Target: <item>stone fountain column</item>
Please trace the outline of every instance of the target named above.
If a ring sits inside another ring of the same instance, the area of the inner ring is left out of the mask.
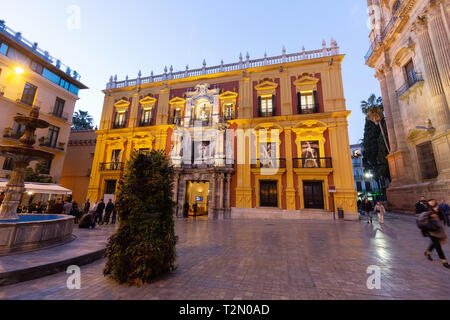
[[[0,211],[0,221],[7,221],[18,220],[19,218],[16,213],[18,207],[21,202],[22,196],[25,190],[24,182],[25,174],[25,170],[28,165],[28,161],[18,158],[14,159],[14,170],[13,170],[9,181],[6,187],[5,193],[5,197],[1,206]]]

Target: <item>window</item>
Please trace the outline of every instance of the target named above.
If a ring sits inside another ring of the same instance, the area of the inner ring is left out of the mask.
[[[418,160],[423,179],[433,179],[437,177],[438,173],[435,161],[434,154],[431,142],[427,142],[417,146],[417,152]]]
[[[3,42],[0,46],[0,54],[2,54],[6,56],[8,51],[8,47],[9,49],[8,45],[7,45],[4,43]]]
[[[37,90],[37,87],[27,82],[25,85],[21,100],[21,102],[30,106],[32,106],[34,102]]]
[[[23,125],[15,122],[13,128],[12,133],[12,137],[18,139],[25,133],[26,127]]]
[[[224,119],[227,120],[233,120],[235,116],[234,113],[234,107],[232,103],[229,103],[224,105],[223,114],[224,112]]]
[[[41,74],[43,73],[43,66],[33,61],[32,61],[30,66],[31,70],[35,71],[36,73]]]
[[[114,163],[118,163],[120,162],[121,154],[121,150],[119,149],[117,149],[112,151],[111,162]]]
[[[362,192],[362,183],[359,181],[356,182],[357,187],[357,191],[360,192]]]
[[[9,48],[9,49],[7,52],[7,56],[13,60],[17,62],[18,62],[24,66],[30,66],[31,62],[31,61],[29,58],[13,48]]]
[[[13,169],[13,159],[11,158],[5,158],[3,165],[3,170],[10,171],[14,170]]]
[[[174,124],[180,126],[182,121],[182,109],[179,107],[174,110],[173,123]]]
[[[61,99],[62,98],[57,97],[55,103],[54,109],[53,111],[53,115],[58,116],[56,117],[60,117],[62,116],[65,104],[65,100]]]
[[[258,99],[260,99],[260,116],[263,117],[269,117],[274,116],[274,103],[273,105],[274,100],[274,96],[262,96]]]
[[[140,126],[150,126],[152,123],[152,118],[153,110],[151,109],[143,109],[142,112],[141,117]]]
[[[42,76],[45,78],[58,85],[60,84],[61,78],[52,72],[45,68],[43,70]]]
[[[409,87],[413,85],[417,80],[415,69],[414,65],[412,60],[410,60],[405,66],[404,68],[406,76],[406,80]]]
[[[49,129],[48,139],[48,143],[47,146],[54,148],[56,147],[58,139],[60,129],[59,128],[54,126],[50,126]]]
[[[366,192],[368,191],[372,191],[371,181],[370,183],[370,181],[365,181],[365,188]]]
[[[40,169],[40,174],[49,175],[51,170],[52,160],[50,159],[48,160],[44,160]]]
[[[317,106],[316,91],[310,91],[306,92],[299,92],[298,95],[298,110],[299,114],[307,114],[316,113],[317,111]]]
[[[117,181],[115,180],[105,180],[105,194],[111,195],[115,194]]]
[[[115,116],[114,129],[124,128],[125,126],[126,116],[126,112],[124,111],[120,112],[116,112]]]

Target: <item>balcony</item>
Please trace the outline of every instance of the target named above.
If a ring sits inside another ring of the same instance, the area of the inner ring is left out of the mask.
[[[333,168],[332,162],[332,158],[297,158],[293,159],[293,165],[294,169],[309,169],[324,168],[329,169]]]
[[[396,91],[397,95],[398,99],[399,98],[402,96],[411,88],[417,83],[424,82],[424,80],[422,74],[414,71],[414,72],[411,73],[407,75],[407,80],[405,84]]]
[[[299,114],[313,114],[318,112],[318,105],[316,104],[309,104],[307,105],[302,105],[300,109],[299,107],[299,111],[298,109]]]
[[[153,125],[153,121],[150,119],[151,120],[141,121],[139,123],[139,127],[148,127]]]
[[[124,163],[122,162],[111,162],[109,163],[100,163],[100,171],[123,171],[124,169]]]
[[[39,141],[39,146],[61,151],[65,151],[65,147],[66,143],[62,142],[56,143],[52,143],[47,139],[49,138],[40,138]]]
[[[127,123],[114,123],[113,125],[113,129],[123,129],[127,127],[126,124]]]
[[[269,158],[267,159],[255,159],[251,161],[251,168],[254,169],[285,169],[286,167],[286,159],[273,159]]]
[[[59,112],[54,111],[47,113],[52,116],[62,120],[66,122],[70,121],[69,120],[69,114],[65,112]]]

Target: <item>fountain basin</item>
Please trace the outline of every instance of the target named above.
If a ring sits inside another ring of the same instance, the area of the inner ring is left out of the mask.
[[[74,225],[74,217],[62,215],[19,215],[19,220],[9,221],[0,221],[0,256],[8,254],[26,252],[51,246],[67,241],[71,239]]]

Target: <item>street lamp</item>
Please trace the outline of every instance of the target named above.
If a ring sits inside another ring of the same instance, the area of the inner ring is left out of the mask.
[[[373,174],[369,172],[365,173],[365,178],[370,179],[374,178],[373,177]]]
[[[25,71],[23,68],[19,67],[15,67],[14,70],[14,71],[16,75],[20,75],[26,72]]]

